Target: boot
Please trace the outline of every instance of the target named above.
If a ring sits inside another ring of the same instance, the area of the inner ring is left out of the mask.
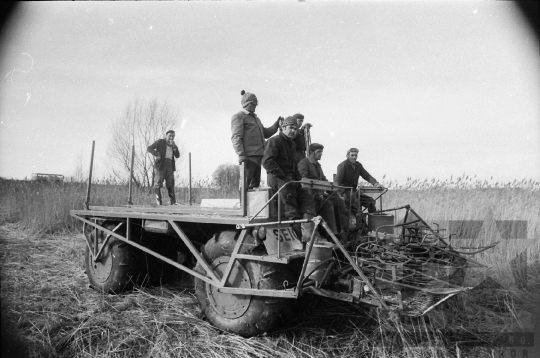
[[[305,243],[310,241],[314,228],[314,224],[312,221],[305,223],[301,223],[302,237],[301,241]],[[313,216],[310,214],[304,213],[303,216],[304,219],[313,219]]]
[[[299,240],[302,238],[302,229],[300,224],[298,223],[294,223],[296,224],[291,225],[291,227],[296,236]]]
[[[162,205],[162,201],[161,190],[160,188],[155,188],[155,192],[156,202],[158,206],[160,206]]]
[[[167,187],[168,193],[168,195],[170,199],[170,205],[176,205],[176,203],[174,187]]]

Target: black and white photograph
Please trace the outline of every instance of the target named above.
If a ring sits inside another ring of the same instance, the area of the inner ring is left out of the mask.
[[[529,1],[376,1],[271,0],[267,1],[81,1],[11,2],[0,5],[0,263],[1,357],[171,357],[263,358],[267,357],[504,358],[540,358],[540,61],[539,2]]]

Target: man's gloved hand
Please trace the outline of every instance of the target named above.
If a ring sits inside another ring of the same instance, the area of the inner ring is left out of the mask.
[[[239,160],[239,165],[240,165],[247,160],[246,159],[246,158],[242,156],[239,156],[238,162]]]
[[[323,201],[324,197],[323,194],[319,193],[315,193],[317,194],[314,194],[314,197],[315,201]]]
[[[279,128],[280,126],[281,128],[282,123],[284,119],[284,118],[280,116],[279,118],[278,116],[278,118],[274,124],[277,124]]]
[[[302,125],[302,128],[308,128],[308,129],[312,127],[313,125],[309,123],[306,123]]]

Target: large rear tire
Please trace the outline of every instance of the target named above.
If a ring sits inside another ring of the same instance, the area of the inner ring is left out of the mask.
[[[105,245],[98,261],[94,263],[94,254],[86,245],[85,256],[85,269],[91,286],[103,292],[111,294],[117,294],[132,289],[138,272],[137,267],[137,262],[131,246],[111,236]],[[102,246],[107,234],[103,232],[98,230],[98,250]],[[106,224],[105,227],[110,230],[114,229],[115,224]],[[122,235],[121,229],[116,232]]]
[[[285,323],[289,319],[294,318],[296,300],[283,298],[248,295],[240,295],[218,292],[217,288],[195,277],[195,291],[203,312],[209,322],[217,328],[246,337],[250,337],[274,330]],[[292,282],[297,279],[291,270],[285,265],[258,261],[242,260],[236,262],[229,277],[229,286],[241,288],[264,289],[278,289],[283,287],[285,281]],[[203,255],[208,260],[214,271],[222,275],[230,259],[233,245],[230,238],[236,236],[234,231],[219,233],[205,245]],[[253,255],[262,255],[267,253],[262,246],[253,251]],[[198,264],[194,269],[205,275],[205,270]]]

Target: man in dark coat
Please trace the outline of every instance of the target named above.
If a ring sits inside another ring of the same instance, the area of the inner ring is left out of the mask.
[[[351,206],[354,212],[360,209],[360,205],[367,208],[369,213],[376,212],[375,201],[371,196],[363,194],[358,197],[357,189],[359,177],[361,177],[371,184],[380,188],[384,189],[384,186],[378,183],[376,179],[371,176],[364,168],[362,164],[357,161],[359,149],[352,148],[347,151],[347,159],[338,165],[335,181],[336,185],[341,186],[352,187],[353,190]],[[351,199],[351,193],[349,189],[341,189],[340,191],[343,193],[347,202]]]
[[[278,136],[272,137],[267,142],[262,163],[268,175],[268,185],[276,192],[286,184],[292,181],[301,180],[295,159],[295,145],[293,141],[297,130],[297,123],[295,117],[288,117],[283,121],[282,130]],[[315,204],[312,196],[298,183],[292,183],[287,185],[280,191],[279,198],[283,205],[285,210],[284,216],[289,220],[293,220],[302,218],[307,219],[312,219],[315,215]],[[313,229],[313,222],[302,223],[302,241],[309,241]]]
[[[239,163],[245,163],[246,177],[246,181],[249,189],[260,187],[261,165],[261,161],[264,154],[265,139],[269,138],[276,133],[279,127],[279,123],[283,118],[279,117],[271,127],[265,128],[255,113],[258,102],[257,98],[254,94],[241,90],[242,97],[241,102],[243,109],[232,117],[231,121],[232,141],[233,147],[237,154]]]
[[[170,200],[170,204],[173,205],[177,204],[175,199],[174,184],[175,158],[179,158],[180,154],[179,150],[174,141],[175,133],[174,129],[167,131],[164,139],[157,139],[154,143],[147,147],[147,151],[156,157],[154,168],[154,187],[157,205],[162,205],[161,188],[165,179],[166,186]]]
[[[297,119],[298,128],[299,128],[295,137],[293,141],[295,142],[296,148],[296,159],[295,157],[297,163],[306,157],[307,142],[306,141],[307,132],[312,125],[308,123],[303,124],[304,117],[301,113],[297,113],[292,116]]]
[[[317,214],[321,216],[327,223],[332,232],[344,243],[347,237],[346,235],[348,228],[349,220],[344,202],[338,195],[338,193],[326,192],[323,190],[312,190]],[[309,147],[309,156],[301,160],[298,164],[298,168],[300,175],[304,178],[322,181],[328,181],[324,174],[321,166],[319,162],[322,156],[324,147],[322,144],[312,143]]]

